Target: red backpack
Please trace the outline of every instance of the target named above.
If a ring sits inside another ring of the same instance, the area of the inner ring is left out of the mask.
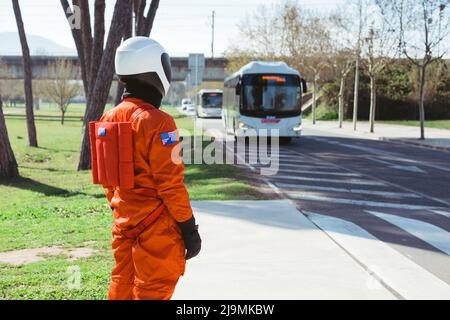
[[[101,122],[95,121],[89,123],[89,128],[91,152],[92,175],[94,184],[99,184],[105,187],[117,187],[125,189],[130,189],[134,188],[134,172],[133,149],[133,136],[132,125],[139,115],[154,108],[151,104],[142,103],[131,116],[127,122]]]

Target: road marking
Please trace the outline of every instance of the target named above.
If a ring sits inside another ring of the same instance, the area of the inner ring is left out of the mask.
[[[307,181],[326,182],[330,183],[343,184],[366,185],[379,186],[384,186],[385,184],[380,182],[374,181],[365,180],[357,179],[352,179],[342,180],[334,179],[318,178],[302,177],[298,177],[279,175],[281,176],[275,176],[272,178],[277,179],[283,179],[292,180]]]
[[[278,159],[280,162],[286,160],[282,157],[277,156],[279,155],[270,154],[266,154],[262,153],[263,154],[248,154],[244,155],[248,158],[261,159],[268,159],[266,158],[274,159]],[[305,159],[297,159],[299,160],[303,160],[303,162],[307,162],[306,161]]]
[[[371,157],[367,157],[367,159],[372,161],[387,165],[388,167],[392,169],[406,171],[416,173],[428,173],[416,166],[408,165],[399,165],[391,163],[378,159]]]
[[[446,211],[438,210],[432,210],[432,212],[433,212],[440,215],[444,216],[448,218],[450,218],[450,212]]]
[[[410,193],[391,192],[383,191],[370,190],[358,189],[346,189],[342,188],[326,187],[307,185],[294,184],[276,183],[277,186],[283,188],[294,188],[308,190],[327,191],[334,192],[347,193],[356,194],[375,195],[392,198],[421,198],[420,196]]]
[[[373,211],[365,211],[371,214],[392,224],[404,230],[418,238],[426,242],[436,248],[444,252],[448,255],[450,255],[450,233],[436,226],[429,223],[414,219],[406,218],[394,215]]]
[[[339,142],[332,142],[337,145],[342,146],[349,148],[367,152],[375,154],[380,154],[387,155],[385,154],[394,155],[398,155],[398,154],[387,151],[376,149],[370,147],[366,147],[353,145],[348,144]]]
[[[246,152],[245,154],[248,156],[266,156],[284,158],[297,158],[295,159],[302,158],[297,155],[293,154],[289,154],[289,155],[281,153],[273,152],[275,153],[270,152],[270,150],[266,150],[268,151],[252,152]]]
[[[396,170],[401,170],[416,173],[427,173],[427,172],[421,169],[416,166],[407,166],[396,165],[389,167]]]
[[[450,168],[444,167],[436,164],[432,164],[423,162],[420,162],[416,160],[402,158],[394,157],[378,156],[381,158],[395,161],[411,163],[427,167],[431,168],[448,172],[450,172]]]
[[[305,158],[301,159],[280,159],[281,161],[279,162],[283,164],[287,162],[290,163],[296,163],[300,164],[305,163],[312,163]],[[320,160],[316,162],[313,163],[315,164],[324,165],[328,164]]]
[[[316,201],[332,203],[337,204],[346,204],[358,206],[376,207],[385,208],[403,209],[410,210],[432,210],[437,208],[432,206],[416,205],[401,204],[384,202],[380,202],[360,200],[326,197],[322,196],[310,195],[298,195],[290,193],[286,193],[291,197],[297,200],[312,201]]]
[[[420,162],[416,160],[410,159],[405,159],[403,154],[396,152],[392,152],[366,147],[350,145],[346,144],[336,141],[330,141],[325,139],[319,138],[311,138],[323,142],[344,146],[349,148],[358,149],[379,155],[382,157],[387,158],[387,154],[390,158],[390,160],[400,161],[412,163],[422,166],[428,167],[443,171],[450,172],[450,168],[443,166],[438,165],[424,162]]]
[[[412,193],[422,196],[424,198],[443,204],[447,207],[450,207],[450,202],[426,194],[403,186],[398,184],[393,183],[366,173],[363,173],[364,176],[380,182],[393,187]],[[360,172],[347,168],[331,162],[323,162],[326,164],[331,165],[342,170],[361,174]],[[310,162],[323,161],[319,158],[317,158],[314,156],[308,155],[304,155],[304,156],[310,158]]]
[[[284,155],[280,154],[282,155],[279,156],[285,159],[304,159],[303,155],[296,154]]]
[[[361,177],[361,175],[353,173],[332,172],[317,171],[309,170],[302,170],[284,169],[280,169],[278,170],[279,172],[294,173],[310,174],[319,175],[325,175],[349,177]]]
[[[335,170],[336,168],[332,166],[326,165],[316,165],[318,166],[313,165],[295,164],[288,164],[282,163],[283,168],[284,167],[287,167],[303,169],[307,169],[328,170]]]
[[[405,299],[415,300],[434,299],[450,299],[450,286],[446,283],[422,267],[410,260],[394,249],[357,225],[353,223],[340,219],[313,213],[305,212],[312,221],[342,247],[371,274],[372,274],[385,285]],[[367,283],[370,284],[370,278]]]

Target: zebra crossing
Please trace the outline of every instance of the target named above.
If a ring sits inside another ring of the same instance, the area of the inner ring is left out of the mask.
[[[342,232],[351,232],[356,226],[376,240],[392,248],[404,256],[440,277],[437,281],[443,280],[450,285],[450,271],[441,272],[444,268],[431,269],[428,260],[434,259],[450,270],[450,209],[445,204],[423,194],[353,170],[347,170],[323,158],[309,154],[303,154],[298,151],[285,148],[279,152],[279,168],[263,178],[274,188],[295,203],[299,209],[309,217],[324,231],[338,229]],[[249,148],[245,157],[258,157],[258,150]],[[361,241],[360,237],[355,236],[352,241]],[[264,165],[252,165],[258,170]],[[377,262],[383,264],[381,260]]]

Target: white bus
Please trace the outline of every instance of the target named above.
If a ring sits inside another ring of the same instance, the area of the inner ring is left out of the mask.
[[[306,81],[301,77],[300,73],[283,62],[251,62],[225,80],[224,103],[222,114],[223,124],[228,134],[236,136],[257,136],[262,128],[269,136],[274,134],[273,129],[279,129],[279,136],[288,142],[294,137],[300,137],[302,129],[302,118],[301,114],[302,102],[302,93],[306,93]]]
[[[223,91],[214,89],[204,89],[200,90],[197,96],[196,107],[196,111],[197,117],[204,118],[220,118],[222,115],[222,105]]]

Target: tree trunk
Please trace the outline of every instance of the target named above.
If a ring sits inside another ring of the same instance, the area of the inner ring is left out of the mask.
[[[77,28],[73,28],[70,24],[72,36],[74,40],[77,52],[78,57],[80,61],[81,69],[81,76],[82,78],[85,97],[87,100],[89,88],[89,85],[87,79],[85,64],[84,52],[82,40],[81,30]],[[70,6],[67,0],[60,0],[64,13],[67,19],[69,19],[73,13],[70,9]]]
[[[359,55],[356,61],[355,80],[354,97],[353,116],[353,126],[355,132],[357,129],[358,114],[359,94],[359,89],[360,69],[360,58]]]
[[[103,54],[104,39],[105,29],[105,0],[95,0],[94,21],[94,34],[92,50],[91,57],[91,64],[86,67],[90,68],[91,80],[89,84],[90,88],[93,89],[97,77]]]
[[[132,37],[133,16],[133,9],[131,6],[128,10],[127,15],[126,28],[124,32],[123,40],[125,40],[131,37]],[[117,105],[122,101],[122,97],[124,89],[124,85],[119,81],[118,80],[115,101],[115,105]]]
[[[9,139],[4,116],[3,111],[2,97],[0,95],[0,178],[6,178],[18,177],[19,175],[18,167]]]
[[[90,68],[91,64],[92,41],[93,43],[92,35],[90,19],[90,13],[88,1],[80,0],[82,1],[76,1],[80,9],[80,16],[81,38],[83,51],[84,61],[85,65],[84,65],[87,83],[88,85],[86,94],[87,94],[86,98],[89,102],[91,94],[92,82],[93,75]]]
[[[376,109],[376,101],[377,97],[376,88],[376,79],[374,75],[370,76],[370,113],[369,117],[370,125],[370,132],[374,134],[374,128]]]
[[[19,5],[18,0],[12,0],[15,17],[18,29],[19,36],[21,44],[22,50],[24,69],[24,84],[26,107],[27,126],[28,130],[29,145],[32,147],[38,147],[37,139],[36,130],[34,119],[33,101],[32,86],[32,76],[30,56],[29,48],[27,42],[24,26]]]
[[[421,67],[420,70],[420,79],[419,98],[419,102],[420,124],[420,139],[423,140],[425,139],[425,108],[424,110],[425,104],[425,98],[424,94],[425,88],[426,74],[426,70],[427,66],[425,62]]]
[[[116,50],[120,43],[123,34],[122,30],[126,27],[127,17],[126,13],[131,4],[131,0],[116,1],[113,16],[105,49],[103,53],[94,88],[92,89],[91,101],[89,101],[83,127],[83,135],[78,170],[87,170],[91,168],[90,153],[89,131],[87,128],[90,121],[95,121],[99,119],[103,113],[112,81],[114,70],[114,58]]]
[[[339,128],[341,128],[343,127],[344,109],[344,104],[345,86],[345,76],[342,76],[341,79],[340,83],[339,102],[338,110],[339,116]]]
[[[64,125],[65,116],[65,112],[63,111],[62,110],[61,117],[61,125]]]
[[[158,9],[159,3],[161,1],[157,0],[152,0],[152,1],[149,8],[147,16],[145,20],[145,24],[143,36],[147,36],[148,37],[150,36],[154,21],[157,9]]]

